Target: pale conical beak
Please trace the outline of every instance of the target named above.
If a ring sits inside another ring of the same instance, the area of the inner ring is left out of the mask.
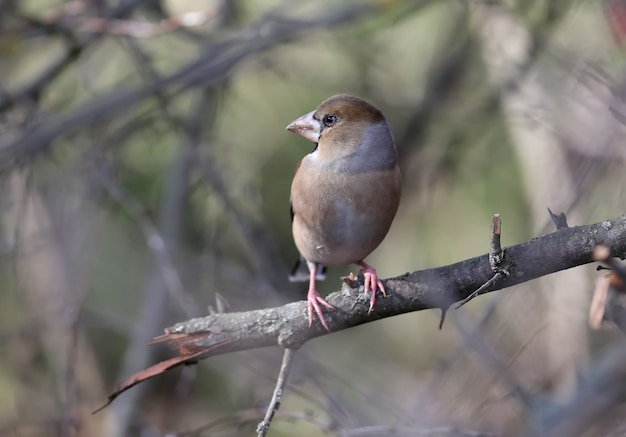
[[[286,128],[286,129],[303,137],[314,143],[318,143],[321,129],[319,121],[312,117],[316,111],[311,111],[290,123]]]

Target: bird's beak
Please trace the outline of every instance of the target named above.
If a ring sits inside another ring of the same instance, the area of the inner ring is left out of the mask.
[[[286,129],[303,137],[314,143],[318,143],[320,134],[320,122],[313,117],[315,111],[311,111],[311,112],[304,115],[290,123],[286,128]]]

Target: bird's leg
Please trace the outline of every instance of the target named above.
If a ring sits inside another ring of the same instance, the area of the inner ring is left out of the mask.
[[[386,291],[382,283],[379,279],[377,275],[376,269],[365,262],[366,261],[360,260],[357,264],[364,268],[359,271],[364,277],[364,291],[366,295],[371,290],[371,295],[370,306],[368,311],[368,315],[372,310],[376,301],[376,291],[380,290],[386,298]]]
[[[316,289],[315,285],[317,268],[316,263],[307,261],[307,265],[310,273],[310,282],[307,297],[307,305],[309,326],[311,326],[314,318],[314,313],[317,315],[323,327],[329,332],[331,332],[324,318],[321,306],[324,306],[328,309],[334,310],[335,308],[323,298],[321,296]]]

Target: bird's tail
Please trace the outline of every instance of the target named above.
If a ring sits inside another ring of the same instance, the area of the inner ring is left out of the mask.
[[[289,282],[309,282],[309,270],[305,259],[300,255],[289,277]],[[323,280],[327,277],[325,275],[326,267],[317,263],[316,268],[316,280]]]

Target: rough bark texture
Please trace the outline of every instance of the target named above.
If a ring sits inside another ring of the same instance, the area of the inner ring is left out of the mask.
[[[451,304],[468,296],[493,277],[494,273],[489,263],[488,254],[446,266],[409,273],[384,281],[388,294],[387,298],[379,299],[372,313],[368,315],[369,299],[357,290],[344,285],[342,290],[330,294],[326,299],[336,307],[337,311],[327,313],[328,325],[334,332],[387,317],[430,308],[448,308]],[[212,350],[205,357],[230,351],[277,345],[290,348],[297,348],[310,339],[328,333],[316,322],[311,329],[307,324],[305,300],[274,308],[237,313],[217,314],[185,321],[166,329],[166,334],[158,338],[157,342],[168,342],[182,353],[194,353],[218,343],[229,342]],[[498,290],[556,272],[592,262],[592,253],[595,246],[602,245],[609,247],[612,255],[623,258],[626,254],[626,215],[591,225],[564,228],[557,231],[505,249],[503,266],[510,274],[494,284],[487,292]]]
[[[361,292],[362,287],[352,288],[346,284],[338,291],[330,294],[327,299],[336,309],[325,316],[331,331],[338,331],[384,318],[430,308],[440,308],[445,311],[455,302],[465,299],[482,287],[481,294],[501,289],[560,271],[592,262],[594,247],[606,246],[613,257],[626,257],[626,215],[617,218],[586,226],[563,227],[554,232],[505,249],[501,263],[492,267],[487,254],[446,266],[409,273],[384,281],[388,297],[379,299],[373,311],[368,315],[370,299]],[[221,313],[193,319],[179,323],[165,330],[165,334],[156,338],[154,343],[167,343],[178,352],[178,356],[156,364],[127,378],[109,395],[107,404],[95,411],[101,410],[129,388],[182,364],[193,364],[202,359],[229,352],[277,345],[285,348],[296,349],[309,340],[328,333],[317,321],[309,328],[305,300],[274,308],[235,313]],[[507,273],[495,282],[494,275],[502,276],[503,272]]]

